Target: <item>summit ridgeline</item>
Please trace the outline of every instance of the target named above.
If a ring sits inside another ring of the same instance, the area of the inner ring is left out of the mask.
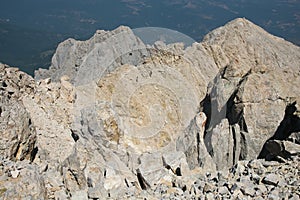
[[[145,44],[130,28],[122,26],[112,31],[98,31],[90,39],[83,41],[69,39],[59,44],[49,68],[36,70],[34,78],[16,69],[0,63],[0,178],[0,199],[183,199],[299,199],[300,147],[300,48],[281,38],[272,35],[246,19],[238,18],[207,34],[201,43],[195,42],[190,47],[180,43],[166,44],[160,40],[152,44]]]

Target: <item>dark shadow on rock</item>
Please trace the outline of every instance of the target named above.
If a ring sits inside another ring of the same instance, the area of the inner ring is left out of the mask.
[[[294,114],[295,113],[297,109],[296,106],[296,102],[294,102],[286,106],[284,117],[276,131],[274,135],[266,141],[258,157],[260,159],[264,158],[267,159],[271,159],[269,155],[271,154],[272,156],[272,152],[269,152],[267,146],[268,142],[272,140],[285,140],[294,132],[299,132],[300,130],[300,117]]]
[[[36,157],[36,156],[38,152],[38,147],[35,147],[32,151],[30,157],[30,161],[33,162]]]
[[[211,119],[211,98],[209,94],[206,94],[205,98],[200,102],[200,108],[202,108],[198,111],[200,112],[204,112],[206,115],[207,119],[205,125],[205,129],[206,131],[209,127]]]
[[[241,134],[241,141],[239,141],[241,144],[241,148],[240,155],[234,155],[239,157],[239,160],[244,160],[247,155],[247,149],[245,135],[249,132],[244,118],[244,105],[241,98],[244,90],[244,84],[246,83],[248,75],[252,72],[250,71],[245,75],[243,76],[237,85],[236,88],[226,102],[219,111],[217,107],[218,105],[217,99],[212,97],[217,96],[217,89],[213,88],[211,92],[213,94],[207,94],[200,104],[200,111],[205,113],[207,117],[207,120],[205,125],[204,142],[207,149],[210,149],[209,154],[213,157],[214,154],[211,142],[212,138],[212,131],[224,118],[228,119],[230,127],[235,126],[233,125],[238,124],[241,132],[235,134]]]
[[[142,190],[146,190],[150,188],[150,185],[145,179],[142,175],[139,169],[137,169],[137,176],[139,184]]]

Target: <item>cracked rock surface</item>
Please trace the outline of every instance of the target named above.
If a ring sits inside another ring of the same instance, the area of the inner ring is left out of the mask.
[[[299,103],[300,99],[300,48],[285,40],[271,35],[246,19],[236,19],[209,33],[201,42],[185,48],[183,44],[165,44],[159,41],[153,45],[146,45],[127,27],[120,27],[112,31],[97,31],[93,37],[86,41],[66,40],[59,45],[48,70],[42,69],[36,71],[35,79],[15,68],[0,63],[0,199],[177,199],[300,199],[299,181],[300,127]]]

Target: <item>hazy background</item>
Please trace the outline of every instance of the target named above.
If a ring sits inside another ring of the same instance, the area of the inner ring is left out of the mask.
[[[28,73],[33,74],[34,69],[41,67],[45,68],[49,67],[52,56],[58,43],[69,37],[80,39],[87,39],[98,29],[110,30],[122,25],[126,25],[132,28],[147,27],[160,27],[172,29],[183,33],[191,37],[197,41],[201,41],[202,37],[211,30],[237,17],[244,17],[261,26],[272,34],[282,37],[300,46],[300,0],[8,0],[10,1],[0,0],[0,62],[6,63],[12,66],[17,66]]]

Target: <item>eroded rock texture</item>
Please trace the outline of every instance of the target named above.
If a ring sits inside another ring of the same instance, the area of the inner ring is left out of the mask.
[[[225,133],[215,139],[218,140],[222,137],[235,145],[231,145],[233,148],[228,151],[229,158],[234,160],[234,162],[229,161],[227,167],[236,162],[237,159],[253,159],[257,157],[262,150],[264,143],[274,135],[282,135],[281,139],[285,139],[293,132],[299,130],[299,122],[296,121],[287,125],[283,125],[286,117],[285,110],[294,103],[296,102],[300,95],[298,88],[300,82],[299,69],[300,48],[280,38],[270,35],[260,28],[248,21],[243,19],[237,19],[223,27],[217,29],[208,34],[204,39],[203,43],[213,57],[220,71],[220,79],[216,80],[209,89],[216,98],[211,98],[211,94],[203,103],[211,114],[212,122],[207,132],[208,135],[213,134],[213,128],[220,124],[223,128]],[[213,118],[220,113],[225,114],[229,123],[229,127],[223,125],[222,119]],[[223,151],[224,149],[218,150],[211,146],[211,154],[214,155],[213,151]],[[288,115],[294,115],[294,112],[298,112],[298,107]],[[208,141],[208,146],[214,143],[214,139]],[[293,131],[287,127],[293,127]],[[220,144],[216,146],[220,149]]]
[[[0,66],[0,104],[1,161],[0,176],[0,195],[2,199],[24,198],[33,199],[141,199],[168,199],[263,198],[299,198],[299,124],[300,48],[282,39],[269,34],[259,27],[245,19],[236,19],[208,34],[201,43],[195,43],[185,49],[183,44],[165,44],[158,42],[153,45],[146,45],[127,27],[120,27],[111,32],[99,31],[90,39],[86,41],[67,40],[59,45],[53,59],[49,70],[41,69],[36,72],[36,81],[24,73],[4,65]]]
[[[36,132],[30,116],[23,104],[21,98],[32,92],[34,87],[34,83],[33,79],[26,74],[19,71],[15,68],[7,68],[8,66],[0,64],[0,127],[1,135],[0,148],[1,156],[13,160],[21,160],[26,159],[30,160],[33,152],[36,139]]]

